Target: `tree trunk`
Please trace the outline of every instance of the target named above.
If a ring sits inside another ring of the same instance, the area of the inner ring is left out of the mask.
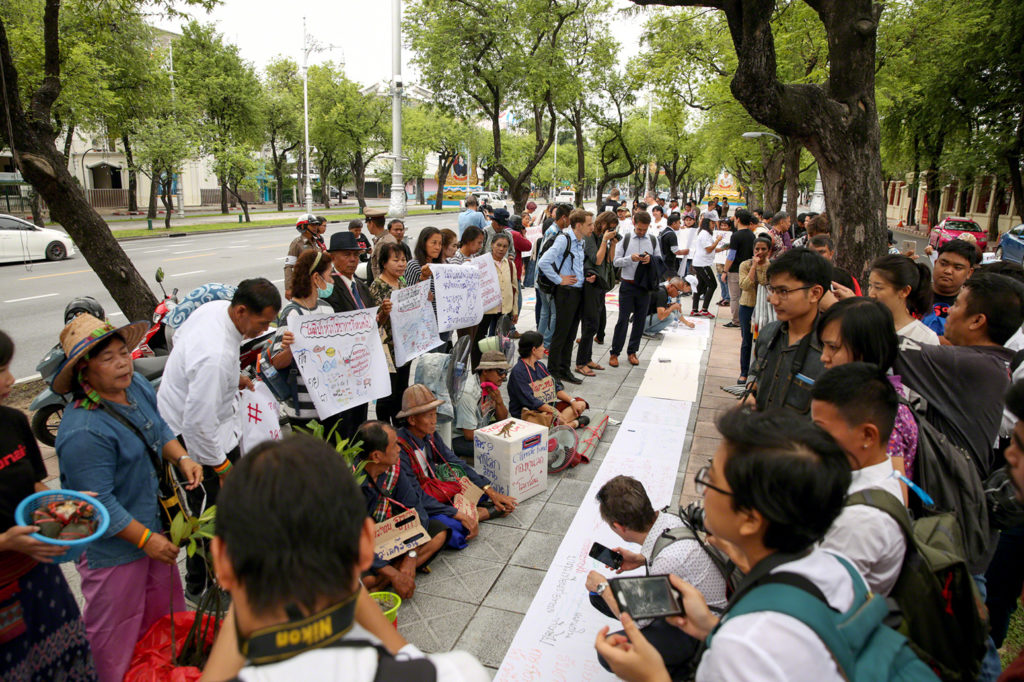
[[[585,142],[583,132],[583,123],[581,114],[577,114],[574,118],[573,125],[575,133],[575,137],[577,157],[577,171],[575,205],[578,209],[583,207],[583,197],[585,182]]]
[[[1002,195],[1004,191],[1004,184],[1002,178],[996,174],[989,208],[988,223],[988,234],[990,243],[994,243],[999,237],[999,209]]]
[[[444,189],[450,169],[454,159],[454,155],[450,158],[444,157],[439,157],[438,180],[438,186],[435,194],[434,209],[438,211],[443,210],[444,193]]]
[[[228,188],[239,204],[242,209],[244,217],[244,222],[248,223],[251,222],[248,209],[248,201],[244,200],[237,187],[237,185],[233,186],[228,185]]]
[[[158,173],[154,170],[151,179],[147,214],[147,218],[151,220],[157,218],[157,196],[159,192],[159,186]]]
[[[919,143],[916,134],[913,140],[913,178],[910,187],[910,202],[905,225],[916,225],[916,205],[920,182],[920,165],[918,149]]]
[[[277,209],[278,213],[283,211],[283,190],[284,188],[282,162],[275,162],[274,166],[275,182],[276,191],[275,192],[275,196]]]
[[[129,173],[128,194],[128,209],[130,213],[137,213],[138,209],[137,192],[138,188],[137,179],[137,171],[134,163],[128,135],[124,134],[122,137],[122,141]]]
[[[1024,223],[1024,181],[1022,181],[1021,164],[1021,150],[1024,146],[1019,139],[1017,144],[1005,153],[1005,161],[1007,163],[1014,204],[1020,219]]]
[[[929,230],[938,222],[937,215],[937,207],[941,202],[941,187],[939,187],[939,172],[937,168],[933,167],[929,167],[924,173],[926,185],[926,193],[928,214],[925,225]]]
[[[421,205],[426,203],[425,198],[425,183],[422,176],[417,178],[415,182],[416,190],[416,202]]]
[[[41,228],[47,226],[43,217],[42,199],[39,192],[33,190],[31,196],[31,200],[32,220],[35,225]]]
[[[65,164],[71,164],[71,148],[73,144],[75,128],[75,125],[72,121],[69,125],[67,133],[65,137],[63,155],[65,160]]]
[[[173,212],[173,208],[171,194],[171,187],[173,180],[173,173],[169,171],[163,176],[161,198],[164,206],[165,218],[165,229],[170,229],[171,223],[171,216]]]
[[[365,194],[365,165],[361,151],[357,151],[352,166],[352,172],[355,183],[355,187],[360,213],[365,214],[366,203]]]
[[[784,152],[786,199],[786,211],[789,215],[792,225],[796,224],[798,214],[800,161],[802,146],[798,141],[787,139]]]
[[[220,189],[220,193],[221,213],[225,215],[229,214],[226,182],[224,178],[218,176],[218,181]]]

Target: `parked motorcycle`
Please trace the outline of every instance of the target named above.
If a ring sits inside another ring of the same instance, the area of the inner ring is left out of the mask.
[[[171,345],[170,340],[171,331],[167,324],[168,317],[178,302],[178,288],[173,288],[171,294],[167,293],[163,285],[164,275],[162,268],[157,268],[155,279],[160,286],[163,298],[154,310],[151,326],[137,348],[133,350],[132,357],[136,359],[153,356],[165,356],[169,354]]]

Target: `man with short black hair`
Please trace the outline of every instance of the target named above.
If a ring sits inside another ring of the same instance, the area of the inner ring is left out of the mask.
[[[634,366],[640,364],[637,355],[645,324],[651,293],[657,280],[657,274],[653,271],[659,250],[657,241],[647,233],[651,223],[651,215],[645,211],[640,211],[635,215],[633,233],[620,240],[615,249],[614,265],[620,269],[619,316],[615,326],[609,360],[611,367],[617,367],[619,363],[618,356],[626,342],[626,332],[632,316],[632,325],[627,350],[629,363]]]
[[[595,275],[584,276],[585,256],[584,239],[590,237],[594,230],[593,213],[580,209],[573,209],[568,217],[569,228],[556,236],[553,243],[541,257],[537,267],[549,280],[557,283],[552,298],[555,316],[554,329],[551,338],[548,367],[552,375],[561,381],[579,385],[583,381],[571,370],[572,350],[582,312],[582,289],[585,278],[595,282]],[[556,208],[556,222],[562,217]]]
[[[947,317],[950,309],[960,292],[963,285],[972,275],[980,260],[980,256],[976,245],[961,239],[952,239],[938,248],[938,255],[933,267],[932,277],[933,299],[933,311],[922,318],[922,322],[933,330],[940,336],[944,336]]]
[[[780,211],[773,215],[770,222],[773,242],[773,249],[771,255],[772,259],[776,258],[784,252],[788,250],[792,247],[792,241],[789,234],[790,222],[790,217],[788,213],[784,211]]]
[[[691,584],[703,594],[708,604],[717,609],[725,607],[727,592],[726,580],[718,566],[693,533],[686,531],[684,520],[666,509],[655,511],[642,483],[634,478],[620,474],[607,481],[597,493],[601,518],[619,538],[627,543],[640,545],[640,552],[634,552],[624,547],[616,547],[612,550],[623,555],[623,563],[616,573],[643,568],[647,575],[675,575]],[[681,633],[662,618],[637,620],[637,625],[658,651],[670,672],[684,673],[700,645],[698,640]],[[591,569],[586,582],[591,604],[605,615],[618,619],[620,611],[615,599],[608,587],[608,579],[599,571]],[[607,663],[599,657],[601,664],[607,668]]]
[[[645,325],[644,336],[652,337],[680,319],[687,326],[692,328],[694,324],[681,316],[681,305],[678,300],[682,293],[683,280],[679,276],[674,276],[666,282],[661,284],[656,292],[652,295]]]
[[[366,220],[366,226],[372,237],[372,249],[370,267],[373,281],[380,275],[379,253],[385,243],[398,243],[391,233],[385,229],[386,210],[381,208],[366,208],[363,213]]]
[[[470,193],[465,200],[465,210],[459,214],[458,223],[458,236],[461,241],[463,233],[468,225],[474,225],[482,231],[486,228],[486,221],[482,213],[478,210],[479,204],[478,198],[474,195]]]
[[[378,633],[392,646],[397,639],[378,612],[374,614],[359,583],[360,574],[370,566],[374,556],[374,522],[366,516],[365,501],[344,458],[323,442],[304,436],[293,436],[281,441],[266,441],[245,456],[222,491],[211,549],[212,564],[219,582],[232,596],[232,611],[217,643],[206,673],[220,678],[238,662],[231,648],[244,652],[247,661],[236,677],[245,682],[339,679],[368,682],[375,679],[489,680],[486,670],[469,654],[458,652],[424,655],[408,643],[398,651],[405,657],[397,660],[365,626]]]
[[[157,399],[160,414],[194,460],[203,466],[204,476],[202,486],[188,492],[188,501],[194,511],[200,511],[204,502],[208,508],[216,504],[221,477],[225,476],[239,456],[240,421],[238,416],[241,389],[254,387],[250,378],[239,372],[239,354],[241,341],[264,334],[281,309],[281,298],[278,289],[264,278],[242,280],[231,301],[211,301],[197,308],[175,333],[173,346],[165,366]],[[205,560],[199,553],[186,560],[186,597],[196,604],[209,583]]]
[[[831,287],[832,266],[819,255],[807,249],[794,249],[783,254],[767,267],[768,299],[778,318],[760,331],[755,348],[755,363],[751,373],[757,410],[761,411],[776,407],[785,407],[805,416],[810,411],[810,391],[815,379],[824,372],[821,356],[822,345],[815,329],[819,301]]]
[[[363,233],[363,221],[359,219],[353,219],[348,224],[348,231],[352,233],[355,237],[357,242],[363,250],[359,255],[360,262],[368,262],[371,249],[371,243]]]
[[[839,659],[850,660],[849,648],[832,654],[825,641],[846,641],[836,625],[830,625],[830,636],[823,640],[805,621],[790,614],[793,587],[813,595],[815,614],[828,619],[835,612],[852,615],[874,600],[850,561],[817,546],[843,509],[851,477],[847,456],[829,435],[809,421],[784,412],[752,413],[737,408],[724,414],[717,423],[723,439],[709,467],[704,467],[695,477],[698,493],[704,496],[705,525],[718,544],[730,547],[730,554],[747,577],[731,599],[724,618],[712,613],[698,588],[672,576],[669,582],[681,594],[685,618],[669,618],[689,635],[708,642],[695,676],[697,681],[802,679],[820,682],[853,678],[853,671],[841,669]],[[608,627],[599,632],[595,647],[624,680],[668,680],[669,676],[657,653],[630,617],[622,616],[626,637],[607,636]],[[888,663],[898,659],[907,679],[938,679],[910,650],[904,637],[884,628],[882,613],[872,611],[872,630],[862,634],[866,638],[883,633],[897,650],[887,649]],[[759,587],[773,588],[756,594]]]
[[[404,221],[400,219],[393,219],[388,224],[387,230],[394,238],[404,251],[407,261],[412,260],[412,252],[405,240],[406,227]]]
[[[901,525],[888,513],[859,499],[857,492],[866,491],[898,504],[902,514],[904,501],[900,480],[896,476],[887,448],[899,405],[899,397],[883,371],[873,364],[854,362],[833,367],[818,378],[812,391],[812,420],[833,437],[846,454],[853,471],[848,493],[855,503],[848,503],[827,533],[821,545],[850,559],[873,591],[887,597],[900,575],[907,546]]]
[[[756,220],[749,210],[741,208],[735,211],[735,221],[736,229],[732,234],[729,242],[726,262],[724,268],[726,275],[726,283],[729,289],[731,321],[723,326],[730,327],[740,327],[739,310],[739,302],[742,293],[739,284],[739,269],[741,264],[753,257],[753,246],[755,239],[753,229],[756,225]]]

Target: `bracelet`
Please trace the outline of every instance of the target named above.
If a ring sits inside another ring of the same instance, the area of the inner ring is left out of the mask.
[[[142,549],[151,537],[153,532],[147,528],[142,535],[137,545],[138,549]]]
[[[232,468],[232,464],[229,459],[225,459],[223,463],[213,468],[215,473],[219,476],[223,476]]]
[[[178,458],[178,460],[174,463],[179,466],[183,460],[187,459],[191,460],[192,458],[188,455],[187,454]]]

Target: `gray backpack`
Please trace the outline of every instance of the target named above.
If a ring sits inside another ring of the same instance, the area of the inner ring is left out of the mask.
[[[683,525],[666,530],[656,539],[649,564],[653,564],[658,555],[669,546],[677,542],[688,540],[695,540],[712,561],[726,583],[726,593],[727,597],[731,596],[744,576],[732,560],[717,548],[707,543],[698,531],[691,525],[693,517],[691,507],[680,507],[677,515],[683,521]],[[666,506],[661,512],[671,514]]]

